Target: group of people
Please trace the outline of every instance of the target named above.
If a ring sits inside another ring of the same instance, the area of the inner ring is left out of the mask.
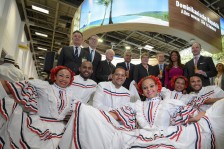
[[[179,52],[175,51],[171,53],[168,66],[163,63],[165,59],[163,54],[159,53],[157,57],[159,64],[155,66],[148,65],[149,56],[146,54],[141,55],[141,64],[135,66],[131,63],[131,51],[125,51],[124,56],[124,62],[118,63],[116,67],[111,64],[114,54],[112,49],[106,51],[106,60],[102,62],[96,50],[98,37],[94,35],[89,38],[89,48],[81,49],[81,45],[83,37],[81,32],[75,31],[73,34],[73,40],[74,46],[66,47],[62,48],[58,61],[58,65],[51,70],[50,78],[53,84],[36,79],[23,81],[19,80],[14,80],[0,79],[0,148],[72,148],[76,149],[81,148],[94,148],[98,149],[111,148],[182,148],[186,149],[191,148],[222,148],[224,145],[224,134],[223,130],[224,112],[224,92],[218,85],[208,86],[207,81],[211,77],[215,76],[217,72],[213,68],[212,58],[200,56],[201,45],[197,43],[192,45],[192,52],[195,57],[185,65],[181,65]],[[221,84],[219,71],[218,70],[219,79],[215,79],[215,82]],[[131,100],[134,96],[138,100]],[[190,94],[185,94],[191,89]]]

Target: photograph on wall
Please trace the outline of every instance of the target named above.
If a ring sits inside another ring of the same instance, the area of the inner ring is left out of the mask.
[[[169,26],[168,13],[168,0],[162,0],[158,1],[152,0],[139,0],[136,4],[136,1],[124,0],[85,0],[82,4],[81,8],[80,25],[80,30],[82,31],[87,29],[90,28],[98,26],[111,24],[126,23],[140,23],[155,24],[165,26]]]

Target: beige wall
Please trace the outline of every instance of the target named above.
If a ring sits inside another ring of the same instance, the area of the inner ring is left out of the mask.
[[[24,29],[24,22],[22,22],[20,18],[19,13],[16,2],[15,0],[0,0],[0,6],[1,4],[0,11],[0,34],[1,32],[0,41],[0,54],[2,51],[2,49],[4,49],[6,53],[11,55],[15,57],[16,62],[17,62],[24,73],[27,77],[31,77],[38,78],[37,72],[32,58],[32,54],[30,50],[29,49],[24,51],[23,49],[18,49],[18,43],[19,45],[22,41],[24,44],[27,44],[27,40],[25,36]]]

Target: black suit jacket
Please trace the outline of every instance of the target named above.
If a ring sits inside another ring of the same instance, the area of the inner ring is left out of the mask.
[[[163,88],[164,87],[165,81],[165,71],[167,64],[164,64],[163,69],[162,78],[160,80],[162,84]],[[154,68],[158,70],[155,70],[159,73],[158,74],[157,76],[158,76],[160,72],[159,65],[158,63],[157,65],[153,66],[156,67]]]
[[[206,77],[202,75],[200,75],[202,80],[202,84],[203,86],[207,86],[210,85],[210,81],[209,78],[212,77],[216,76],[217,75],[217,71],[215,66],[211,57],[200,56],[199,60],[198,61],[197,66],[198,70],[204,70],[202,71],[206,72],[207,76],[208,77]],[[195,75],[194,68],[194,59],[192,59],[186,63],[184,69],[184,75],[189,79],[194,73]]]
[[[159,70],[157,70],[154,66],[148,65],[148,72],[144,67],[142,64],[138,64],[140,65],[136,65],[134,70],[134,74],[133,78],[137,83],[143,78],[150,75],[158,76],[159,72]]]
[[[123,86],[128,89],[129,89],[130,84],[133,79],[134,67],[135,65],[131,63],[130,62],[129,74],[129,78],[126,78],[126,79],[123,85],[121,86]],[[126,66],[126,63],[124,62],[120,62],[122,63],[117,63],[116,67],[119,66],[123,67],[124,69],[125,67],[126,72],[128,70]]]
[[[96,51],[95,52],[94,58],[92,63],[93,67],[93,72],[91,76],[91,79],[95,81],[96,82],[97,82],[96,73],[98,67],[101,61],[101,57],[102,57],[100,53]],[[88,46],[87,48],[83,48],[83,50],[85,50],[88,56],[87,58],[89,62],[90,60],[91,62],[90,58],[90,51]]]
[[[109,81],[108,78],[109,75],[112,74],[112,73],[115,68],[115,67],[111,62],[111,66],[110,67],[107,61],[108,60],[103,60],[105,61],[101,61],[97,69],[96,76],[98,80],[98,82]]]
[[[75,72],[76,75],[79,74],[79,67],[80,67],[83,60],[86,59],[87,59],[87,54],[82,48],[80,54],[78,58],[75,58],[74,51],[74,50],[73,46],[65,46],[67,47],[63,47],[60,54],[58,58],[58,62],[57,64],[58,66],[61,65],[65,66],[69,68],[74,72]]]

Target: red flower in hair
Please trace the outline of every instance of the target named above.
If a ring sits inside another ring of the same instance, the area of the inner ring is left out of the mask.
[[[73,83],[75,73],[70,69],[64,66],[57,66],[54,68],[52,68],[50,72],[51,72],[50,77],[51,81],[54,82],[55,82],[55,76],[58,72],[60,70],[65,69],[69,71],[71,75],[71,77],[69,85],[71,85],[72,81]]]
[[[141,94],[142,95],[143,94],[142,85],[143,81],[148,80],[146,79],[151,79],[155,81],[155,83],[158,87],[158,92],[161,92],[162,86],[162,84],[159,78],[152,75],[142,78],[138,84],[139,91],[138,89],[140,95]]]
[[[171,79],[171,88],[174,89],[175,83],[178,78],[184,79],[185,80],[185,84],[184,88],[185,90],[188,86],[188,80],[185,76],[179,75],[175,76]]]

